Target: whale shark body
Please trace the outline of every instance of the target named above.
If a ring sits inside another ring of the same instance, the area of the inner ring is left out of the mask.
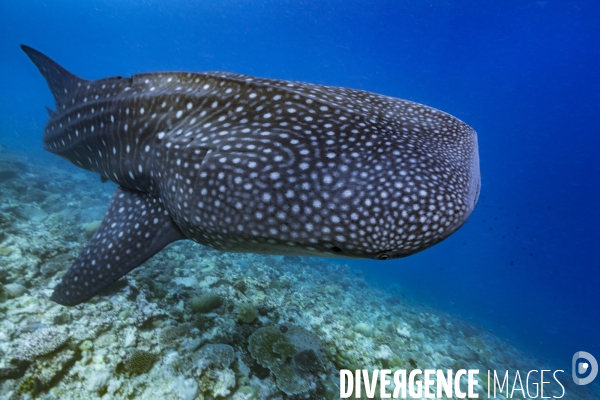
[[[56,101],[56,111],[51,111],[43,136],[44,148],[119,185],[98,230],[50,297],[62,305],[77,305],[93,296],[174,241],[187,238],[219,250],[256,253],[384,259],[403,257],[421,251],[445,239],[465,222],[476,205],[480,188],[479,160],[476,131],[447,113],[416,103],[357,90],[218,72],[198,73],[151,73],[89,81],[75,76],[38,51],[21,46],[45,78]]]

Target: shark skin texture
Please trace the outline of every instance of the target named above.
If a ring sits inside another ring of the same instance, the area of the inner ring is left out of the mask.
[[[222,251],[311,256],[363,258],[384,260],[408,256],[441,242],[466,222],[476,204],[481,186],[477,134],[471,127],[449,114],[418,103],[357,90],[218,72],[195,73],[175,72],[136,74],[129,78],[113,77],[89,82],[74,75],[43,54],[23,44],[22,48],[46,79],[56,103],[43,133],[44,148],[81,168],[98,173],[103,181],[110,180],[119,185],[101,225],[50,298],[60,304],[72,306],[88,300],[175,240],[189,239]]]

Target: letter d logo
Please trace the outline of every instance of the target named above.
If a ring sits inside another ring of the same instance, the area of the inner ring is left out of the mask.
[[[595,358],[589,353],[582,351],[578,351],[580,352],[575,353],[572,359],[572,377],[575,384],[580,385],[586,385],[590,383],[594,380],[598,373],[598,364]],[[577,374],[585,374],[588,370],[591,365],[591,370],[588,376],[584,378],[579,378]],[[588,362],[578,362],[579,359],[584,359]]]

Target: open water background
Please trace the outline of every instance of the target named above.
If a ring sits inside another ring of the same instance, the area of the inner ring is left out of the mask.
[[[0,145],[38,162],[65,166],[66,162],[42,151],[41,135],[47,116],[43,105],[53,106],[52,96],[38,71],[18,47],[22,42],[44,52],[71,71],[87,79],[165,70],[203,71],[218,70],[361,89],[420,102],[451,113],[474,127],[479,135],[483,187],[478,206],[468,223],[447,241],[410,258],[385,262],[353,261],[370,281],[384,288],[397,283],[407,298],[444,310],[490,329],[537,357],[554,362],[557,368],[569,370],[572,354],[582,349],[600,357],[600,270],[600,159],[600,3],[596,1],[354,1],[238,1],[15,1],[0,1]]]

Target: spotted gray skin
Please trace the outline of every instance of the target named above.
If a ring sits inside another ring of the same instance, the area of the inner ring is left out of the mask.
[[[201,73],[152,73],[90,81],[76,77],[36,50],[21,46],[46,79],[56,101],[56,112],[50,112],[43,139],[45,149],[120,185],[96,234],[54,291],[52,299],[60,304],[75,305],[88,299],[175,240],[186,238],[220,250],[258,253],[386,259],[408,256],[444,240],[465,222],[476,204],[481,184],[476,131],[453,116],[420,104],[356,90],[217,72]]]

